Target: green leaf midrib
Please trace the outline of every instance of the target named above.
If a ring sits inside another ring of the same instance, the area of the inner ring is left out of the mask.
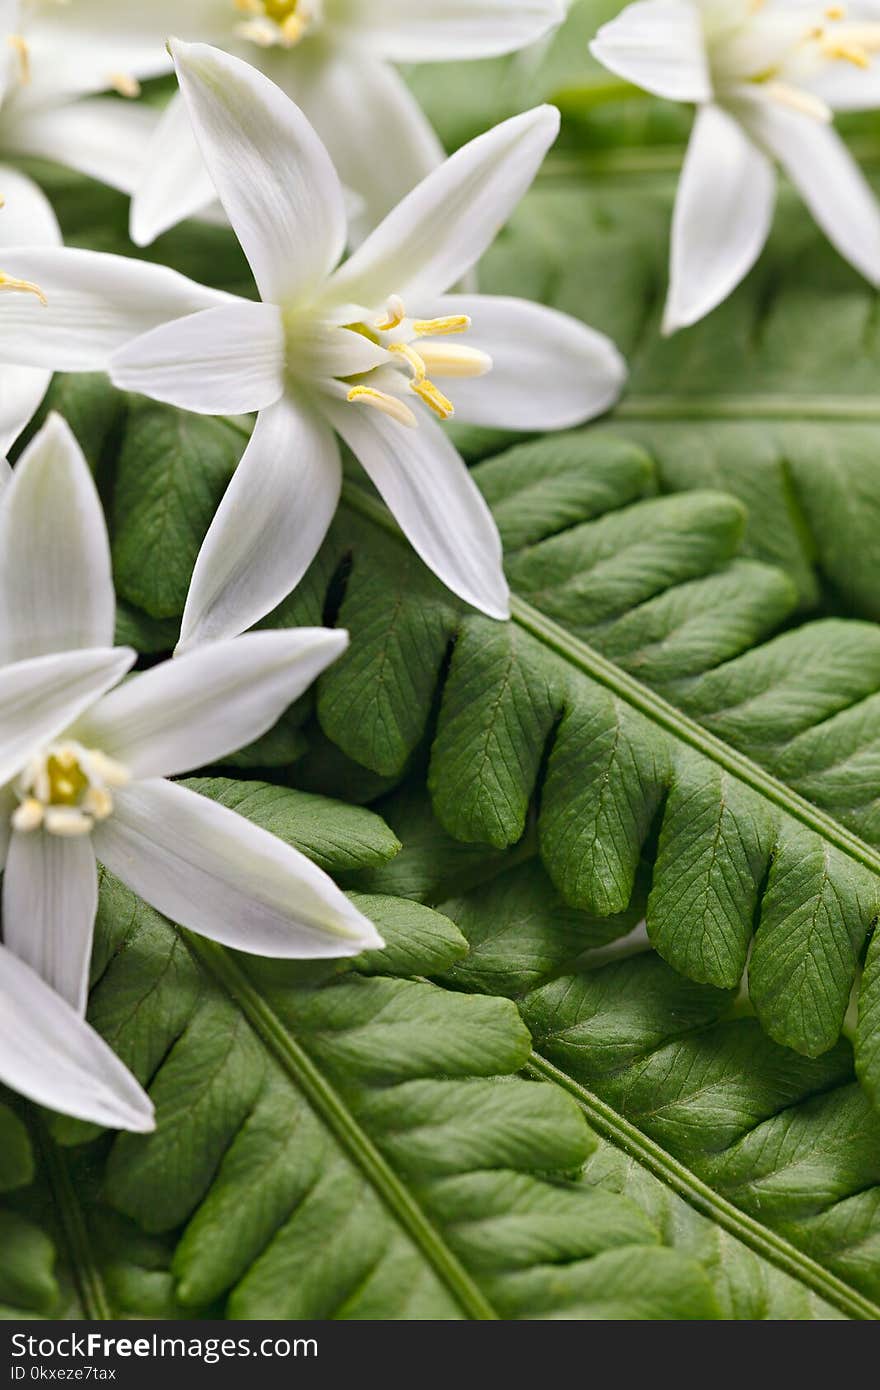
[[[496,1320],[499,1316],[420,1206],[355,1119],[340,1096],[300,1044],[295,1040],[234,959],[222,946],[187,931],[181,931],[186,944],[200,965],[206,969],[242,1012],[258,1038],[283,1069],[376,1192],[400,1227],[404,1230],[469,1320]]]
[[[728,1232],[759,1255],[854,1320],[880,1320],[880,1307],[859,1293],[799,1249],[730,1202],[701,1180],[688,1168],[597,1096],[535,1050],[526,1070],[538,1079],[559,1085],[578,1102],[592,1127],[615,1146],[638,1162],[697,1211]]]
[[[682,743],[720,767],[873,874],[880,876],[880,852],[757,764],[712,733],[526,601],[511,594],[511,620],[576,669],[599,684]],[[404,538],[385,505],[348,480],[343,485],[343,500],[354,510],[400,540]]]
[[[32,1125],[33,1132],[42,1160],[67,1255],[67,1262],[75,1284],[85,1318],[92,1321],[104,1321],[113,1319],[113,1310],[98,1263],[92,1248],[88,1228],[63,1152],[50,1136],[42,1120],[35,1115]]]

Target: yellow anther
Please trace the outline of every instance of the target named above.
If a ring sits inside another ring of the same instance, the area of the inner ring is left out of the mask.
[[[0,195],[0,209],[2,209],[6,204],[5,196]]]
[[[819,97],[801,88],[785,83],[775,81],[766,83],[763,89],[767,96],[783,105],[823,123],[830,123],[833,119],[831,108]]]
[[[492,368],[492,358],[481,350],[461,345],[438,342],[432,342],[420,346],[420,356],[427,373],[431,376],[454,378],[475,378],[487,374]]]
[[[390,331],[399,327],[405,318],[405,308],[403,302],[399,296],[391,295],[388,300],[385,314],[375,321],[374,327],[380,331]]]
[[[388,351],[403,356],[413,371],[413,381],[423,381],[426,376],[426,370],[425,363],[421,355],[412,348],[408,343],[396,342],[388,345]]]
[[[62,837],[75,837],[91,833],[93,826],[93,820],[88,814],[74,808],[65,806],[50,806],[45,809],[44,816],[44,824],[47,831],[51,834]]]
[[[11,821],[14,830],[23,833],[29,833],[39,828],[43,822],[44,810],[42,803],[34,797],[29,797],[22,801],[12,814]]]
[[[427,320],[413,320],[413,329],[418,337],[437,336],[458,334],[466,331],[471,326],[471,318],[467,315],[455,315]]]
[[[29,46],[25,38],[19,34],[12,34],[7,36],[7,42],[16,52],[19,62],[19,76],[22,84],[27,85],[31,79],[30,54]]]
[[[823,44],[823,54],[832,61],[846,61],[861,69],[868,69],[871,65],[871,58],[866,49],[858,44],[826,40]]]
[[[414,380],[410,382],[410,388],[440,419],[445,420],[451,418],[454,414],[454,405],[429,379],[421,381]]]
[[[399,423],[408,427],[417,427],[417,419],[413,412],[405,403],[394,396],[371,387],[360,385],[350,389],[346,397],[349,402],[371,406]]]
[[[0,271],[0,291],[29,293],[34,295],[45,308],[48,302],[41,288],[35,283],[17,278]]]
[[[288,16],[280,25],[282,46],[294,47],[303,36],[308,26],[309,21],[294,13]]]
[[[845,19],[846,15],[846,10],[845,6],[839,5],[829,5],[825,10],[825,17],[830,21],[839,21]]]
[[[108,76],[108,84],[120,95],[128,99],[137,99],[141,94],[141,84],[133,75],[123,72],[110,72]]]
[[[95,820],[101,821],[106,820],[113,812],[113,799],[109,792],[101,788],[91,787],[82,800],[82,809]]]

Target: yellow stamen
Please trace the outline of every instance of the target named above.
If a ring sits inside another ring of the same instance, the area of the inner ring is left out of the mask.
[[[7,39],[8,44],[14,49],[18,57],[20,72],[20,80],[23,85],[29,84],[31,79],[30,52],[26,39],[21,34],[10,34]]]
[[[303,36],[308,26],[309,21],[294,13],[288,16],[280,25],[283,46],[295,46]]]
[[[27,797],[14,811],[11,818],[12,825],[15,830],[22,833],[29,833],[39,828],[43,821],[44,809],[42,804],[37,798]]]
[[[861,69],[868,69],[871,65],[871,59],[869,53],[862,46],[852,43],[848,43],[826,40],[822,47],[824,55],[832,61],[846,61]]]
[[[396,342],[388,345],[388,351],[399,354],[405,358],[412,370],[414,380],[423,381],[426,376],[426,370],[423,358],[408,343]]]
[[[63,806],[50,806],[45,809],[44,822],[46,830],[51,834],[63,837],[75,837],[91,833],[93,826],[93,821],[91,817],[83,812],[71,807]]]
[[[830,123],[833,119],[833,113],[828,105],[820,98],[805,90],[786,83],[773,81],[766,84],[764,90],[767,96],[781,104],[823,123]]]
[[[141,84],[133,75],[123,72],[110,72],[108,76],[108,83],[118,94],[128,99],[137,99],[141,94]]]
[[[432,376],[455,378],[476,378],[484,375],[492,369],[492,358],[481,350],[460,345],[433,342],[420,347],[420,356],[427,373]]]
[[[417,427],[417,421],[415,415],[405,403],[394,396],[370,387],[361,385],[351,388],[346,397],[349,402],[371,406],[399,423],[408,427]]]
[[[825,10],[825,17],[831,21],[837,21],[845,19],[846,15],[846,10],[845,6],[839,5],[829,5]]]
[[[410,389],[443,420],[451,418],[454,414],[454,405],[429,379],[421,381],[414,380],[410,382]]]
[[[380,331],[390,331],[399,327],[405,317],[405,307],[399,296],[393,295],[388,298],[386,313],[374,322],[374,327]]]
[[[417,336],[451,335],[461,333],[467,330],[471,324],[471,318],[467,315],[455,315],[427,320],[413,320],[413,329]]]
[[[15,278],[0,271],[0,292],[4,291],[30,293],[36,296],[40,303],[45,307],[48,302],[45,295],[40,287],[32,282]]]

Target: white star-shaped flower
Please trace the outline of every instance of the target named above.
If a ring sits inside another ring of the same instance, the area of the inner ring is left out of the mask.
[[[375,929],[323,871],[295,849],[230,810],[166,779],[221,759],[268,731],[285,709],[347,645],[346,633],[317,628],[259,632],[208,646],[120,681],[135,659],[130,649],[112,650],[115,610],[108,539],[98,496],[83,455],[64,420],[53,415],[25,452],[0,497],[0,851],[4,944],[81,1014],[85,1007],[97,895],[96,858],[143,899],[181,925],[231,947],[269,956],[299,958],[348,956],[383,943]]]
[[[600,30],[590,50],[611,71],[659,96],[697,104],[697,114],[678,190],[673,222],[669,290],[663,328],[668,334],[698,321],[725,299],[754,265],[770,233],[776,190],[775,162],[783,167],[823,231],[841,254],[875,286],[880,286],[880,206],[848,150],[832,127],[833,109],[870,109],[880,105],[880,12],[876,4],[824,5],[790,0],[638,0]]]
[[[360,461],[418,554],[451,590],[492,617],[508,616],[508,594],[495,522],[462,460],[438,422],[454,413],[475,424],[527,431],[571,427],[609,408],[621,390],[626,368],[610,340],[560,312],[512,298],[446,293],[477,261],[527,189],[558,129],[558,112],[545,106],[509,120],[462,148],[412,191],[343,265],[336,267],[347,241],[342,189],[328,153],[301,111],[265,76],[240,60],[207,46],[173,44],[180,82],[207,165],[254,274],[263,302],[240,300],[204,289],[158,266],[82,251],[6,252],[13,274],[43,286],[46,308],[24,295],[7,299],[1,353],[18,362],[75,370],[107,368],[118,386],[206,415],[260,411],[254,432],[201,549],[184,614],[180,649],[240,633],[270,611],[299,581],[316,553],[337,506],[342,478],[337,432]]]
[[[392,63],[457,62],[509,53],[538,40],[563,20],[569,0],[336,0],[191,0],[183,7],[175,0],[156,0],[143,4],[115,5],[113,19],[125,44],[120,54],[137,72],[167,56],[165,45],[169,33],[221,47],[259,67],[301,107],[327,147],[345,187],[356,195],[349,231],[351,241],[358,242],[412,187],[444,159],[442,147],[418,104]],[[181,99],[173,98],[146,151],[144,173],[137,185],[132,206],[132,237],[142,246],[185,217],[203,213],[217,197],[200,155]],[[98,26],[107,0],[77,0],[78,21],[87,31]]]

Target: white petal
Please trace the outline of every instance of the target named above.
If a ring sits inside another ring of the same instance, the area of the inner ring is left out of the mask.
[[[326,46],[324,51],[284,54],[285,63],[275,60],[272,70],[285,90],[298,102],[327,147],[344,186],[357,194],[357,211],[350,217],[349,241],[356,246],[409,191],[445,159],[444,149],[406,83],[390,65],[371,59],[364,51]],[[357,111],[357,119],[340,119],[340,111]]]
[[[228,809],[174,783],[158,780],[141,782],[117,795],[115,814],[95,831],[95,849],[100,860],[136,893],[175,922],[228,946],[272,957],[299,958],[348,956],[383,944],[374,927],[337,888],[330,878],[300,852]]]
[[[395,62],[432,62],[487,57],[512,52],[538,39],[563,20],[566,11],[560,0],[441,0],[408,0],[405,5],[396,0],[347,0],[338,22],[340,30],[351,35],[358,48],[373,52]]]
[[[433,298],[449,289],[477,262],[530,185],[559,128],[559,114],[554,107],[543,106],[507,120],[463,147],[407,195],[331,280],[328,292],[339,303],[347,300],[378,306],[392,293],[418,301],[419,296]]]
[[[10,780],[33,752],[65,730],[88,706],[121,678],[134,662],[136,655],[131,649],[119,648],[114,650],[99,649],[52,654],[0,668],[0,785]]]
[[[12,834],[3,881],[3,928],[5,945],[65,999],[82,1016],[86,1010],[94,922],[97,909],[97,869],[90,836],[61,837],[40,831]]]
[[[172,48],[181,88],[202,153],[223,206],[249,261],[262,297],[276,302],[307,297],[336,265],[345,245],[346,228],[342,189],[329,155],[302,113],[267,77],[239,59],[204,45],[188,45],[174,40]]]
[[[306,408],[300,409],[289,397],[285,397],[258,416],[256,427],[205,539],[197,560],[183,617],[180,648],[236,635],[270,612],[299,582],[320,546],[336,508],[342,481],[339,451],[331,430]]]
[[[168,72],[171,65],[165,44],[180,16],[181,6],[168,0],[151,0],[147,3],[118,3],[109,10],[107,0],[71,0],[67,3],[47,3],[30,6],[26,33],[30,49],[33,86],[39,95],[44,90],[74,94],[98,92],[111,88],[120,77],[147,78]],[[217,0],[185,0],[190,25],[203,24],[210,13],[216,14]]]
[[[9,951],[0,946],[0,1013],[4,1019],[0,1038],[0,1081],[31,1100],[60,1112],[114,1128],[145,1132],[154,1128],[153,1106],[143,1090],[99,1035],[81,1019],[71,1007]]]
[[[110,361],[111,380],[118,387],[202,414],[244,414],[274,403],[284,390],[285,338],[280,309],[276,305],[240,300],[163,324],[128,343]]]
[[[121,99],[100,99],[96,98],[32,109],[24,108],[19,116],[4,121],[3,132],[4,149],[17,155],[50,159],[125,192],[132,192],[150,139],[159,118],[154,108],[145,104]]]
[[[268,732],[282,714],[347,647],[348,633],[321,628],[263,631],[205,645],[134,676],[95,705],[77,728],[78,738],[127,766],[136,778],[170,776],[216,762]]]
[[[664,332],[669,333],[698,321],[725,300],[753,266],[766,242],[772,221],[775,200],[776,178],[772,164],[752,142],[732,116],[714,105],[701,108],[696,118],[677,193],[672,230],[669,291],[664,317]]]
[[[60,245],[62,240],[60,229],[48,199],[31,179],[6,164],[0,167],[0,185],[5,201],[0,213],[0,248],[18,245]],[[22,367],[9,364],[0,373],[0,455],[6,454],[38,409],[51,379],[51,372],[45,368]],[[0,249],[0,266],[4,265]]]
[[[171,98],[144,150],[139,180],[132,196],[130,227],[131,239],[139,246],[149,245],[165,231],[208,207],[216,198],[216,190],[201,154],[183,97],[178,92]]]
[[[614,19],[602,26],[590,46],[591,54],[610,71],[655,95],[674,100],[699,103],[711,100],[712,88],[698,4],[683,0],[637,0]]]
[[[491,617],[505,620],[509,615],[509,593],[503,571],[500,539],[491,512],[458,453],[438,425],[421,413],[417,428],[407,428],[371,408],[351,403],[327,401],[328,416],[364,468],[418,555],[450,590]]]
[[[32,294],[10,293],[3,295],[0,361],[61,371],[105,371],[113,353],[131,339],[164,322],[232,301],[232,296],[203,287],[168,268],[125,257],[73,248],[26,249],[20,247],[4,250],[2,269],[9,275],[40,285],[48,302],[43,307]]]
[[[753,137],[780,161],[821,229],[840,253],[875,286],[880,286],[880,206],[871,188],[843,141],[832,127],[801,113],[768,101],[742,104],[743,116]]]
[[[0,247],[19,246],[61,246],[62,234],[50,202],[36,183],[31,178],[6,164],[0,166],[0,188],[4,201],[0,213]],[[3,137],[6,146],[6,127],[4,122]]]
[[[455,405],[456,418],[478,425],[517,430],[561,429],[571,427],[606,411],[618,398],[626,379],[626,364],[611,340],[568,315],[527,301],[491,295],[457,296],[447,296],[429,306],[428,317],[465,314],[472,318],[472,328],[456,342],[486,352],[493,360],[493,368],[486,376],[449,382],[449,393]]]
[[[94,481],[78,443],[65,420],[54,412],[23,454],[0,504],[0,664],[56,652],[113,646],[115,603],[109,545],[103,512]]]
[[[826,65],[809,83],[809,90],[830,106],[834,111],[869,111],[880,107],[880,65],[875,58],[867,69],[859,69],[847,62],[839,62]],[[874,18],[880,18],[879,12]]]
[[[0,455],[9,451],[40,406],[53,374],[46,369],[5,365],[0,372]]]

